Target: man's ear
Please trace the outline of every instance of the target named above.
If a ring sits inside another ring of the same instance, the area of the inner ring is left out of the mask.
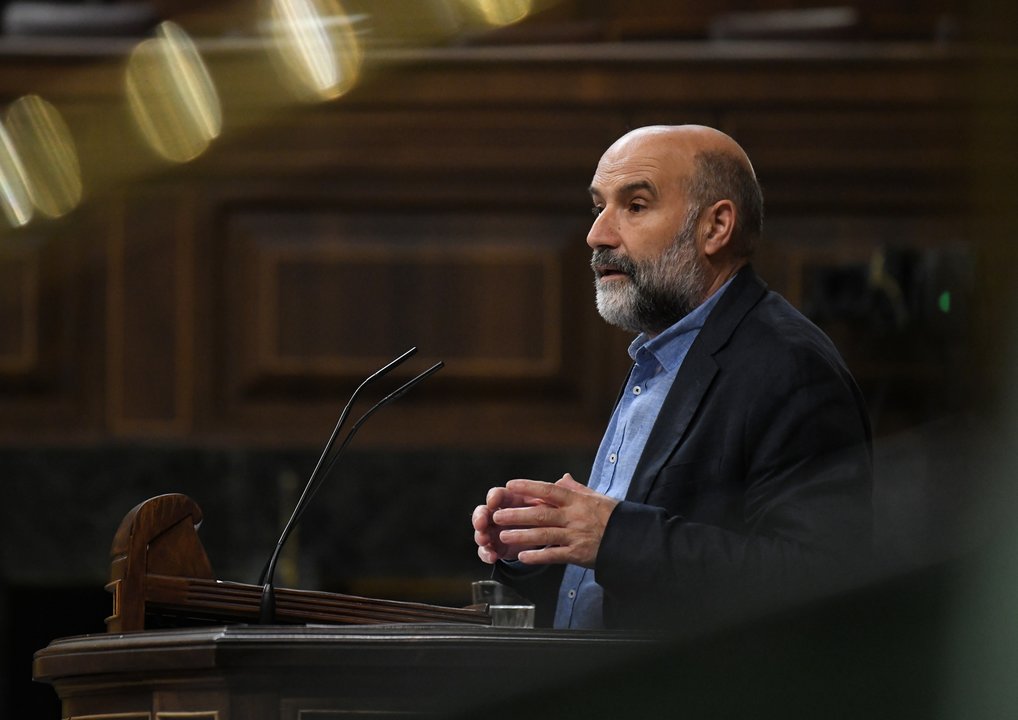
[[[704,253],[709,257],[714,256],[729,245],[734,231],[736,219],[736,210],[731,200],[724,199],[715,203],[707,209],[704,218],[706,229],[704,240]]]

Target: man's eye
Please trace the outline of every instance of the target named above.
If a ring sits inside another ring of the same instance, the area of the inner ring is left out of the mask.
[[[638,213],[646,209],[646,206],[639,203],[631,203],[629,207],[631,212]]]
[[[592,215],[596,217],[600,215],[603,210],[603,208],[601,207],[595,206],[591,208]]]

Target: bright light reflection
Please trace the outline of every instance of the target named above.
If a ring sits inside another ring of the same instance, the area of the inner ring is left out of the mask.
[[[75,209],[81,201],[83,192],[80,166],[74,142],[68,127],[55,107],[37,95],[21,97],[11,105],[6,116],[7,130],[20,158],[27,189],[32,202],[39,211],[49,217],[60,217]]]
[[[305,99],[318,100],[334,99],[350,90],[357,82],[363,57],[362,47],[355,33],[352,20],[345,12],[337,0],[272,0],[270,11],[275,53],[288,82],[297,84],[297,95]]]
[[[155,38],[143,41],[131,52],[126,73],[126,91],[132,114],[145,139],[158,154],[171,161],[186,162],[202,154],[222,130],[221,104],[215,86],[197,49],[185,31],[174,23],[168,21],[160,24]]]
[[[26,173],[17,151],[4,126],[0,123],[0,204],[2,204],[4,214],[12,227],[25,226],[32,218],[34,211],[27,184]]]
[[[461,0],[470,8],[478,12],[489,25],[496,26],[502,26],[512,24],[520,21],[527,17],[533,10],[533,0]]]

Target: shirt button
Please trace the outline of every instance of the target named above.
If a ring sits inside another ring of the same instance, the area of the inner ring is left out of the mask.
[[[615,463],[617,459],[617,455],[615,453],[611,453],[608,459],[611,464]]]
[[[567,594],[569,599],[574,599],[576,595],[576,590],[574,589],[570,589]]]
[[[633,394],[635,395],[639,395],[642,391],[640,386],[634,386],[633,390]]]

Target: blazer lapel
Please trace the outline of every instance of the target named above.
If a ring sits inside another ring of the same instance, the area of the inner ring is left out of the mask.
[[[766,292],[766,286],[748,264],[740,270],[708,318],[685,358],[663,404],[633,476],[627,496],[628,500],[640,503],[645,502],[661,469],[680,444],[692,419],[700,406],[719,369],[714,356],[728,341],[735,329],[752,307],[756,305]]]

